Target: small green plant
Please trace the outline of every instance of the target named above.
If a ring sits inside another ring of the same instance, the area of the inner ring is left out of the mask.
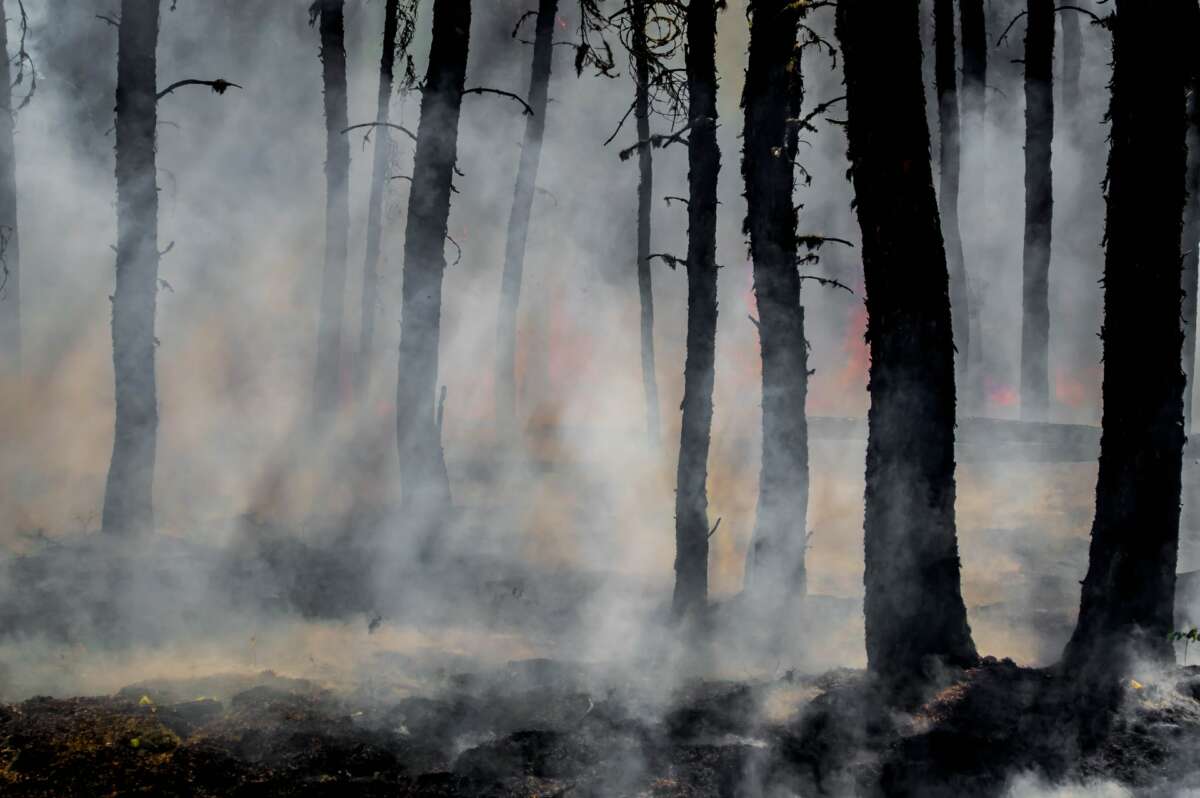
[[[1172,642],[1183,641],[1184,649],[1183,665],[1186,666],[1188,649],[1190,643],[1200,640],[1200,629],[1194,627],[1187,631],[1173,631],[1168,634],[1168,639]]]

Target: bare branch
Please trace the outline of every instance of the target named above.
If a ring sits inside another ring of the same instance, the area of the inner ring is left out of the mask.
[[[462,247],[447,233],[446,238],[455,248],[457,252],[457,258],[451,266],[455,266],[462,261]]]
[[[98,14],[94,17],[105,22],[113,27],[119,28],[120,26],[119,21],[109,15]]]
[[[833,278],[828,278],[807,274],[799,274],[799,280],[812,280],[823,286],[830,287],[839,288],[848,292],[853,296],[856,296],[855,292],[849,287],[843,283]]]
[[[996,43],[997,48],[1002,44],[1013,27],[1019,19],[1027,14],[1027,11],[1022,11],[1015,16],[998,39]]]
[[[634,113],[636,106],[636,100],[629,105],[629,107],[610,136],[604,141],[602,146],[606,146],[614,140],[630,116]]]
[[[647,256],[647,261],[649,261],[657,258],[663,260],[666,265],[673,270],[679,265],[686,265],[686,261],[668,253],[653,253]]]
[[[157,94],[156,99],[160,100],[174,91],[179,88],[190,85],[198,85],[210,87],[216,94],[223,94],[230,88],[236,88],[243,89],[241,85],[227,81],[223,79],[208,80],[190,79],[186,79],[175,82]]]
[[[718,529],[722,519],[720,516],[706,537],[710,539],[714,536]]]
[[[510,98],[521,104],[524,109],[524,114],[528,116],[533,116],[534,112],[532,108],[524,99],[513,93],[501,90],[483,87],[473,87],[462,92],[463,97],[470,94],[494,94]]]
[[[645,147],[663,148],[672,144],[685,142],[684,134],[694,129],[698,125],[715,123],[712,118],[704,117],[670,134],[655,134],[644,140],[639,141],[630,147],[620,151],[619,156],[622,161],[629,159],[633,153]]]
[[[678,196],[668,195],[663,198],[665,203],[670,207],[672,201],[678,202],[686,206],[690,206],[690,200],[686,198]]]
[[[416,142],[417,138],[416,134],[404,127],[398,124],[387,122],[370,122],[368,123],[363,123],[350,126],[340,131],[341,134],[345,134],[356,129],[382,127],[399,130]]]

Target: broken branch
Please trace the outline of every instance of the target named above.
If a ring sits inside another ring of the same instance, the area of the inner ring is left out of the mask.
[[[160,100],[177,89],[189,85],[197,85],[206,86],[212,89],[216,94],[223,94],[230,88],[236,88],[243,89],[241,85],[227,81],[223,79],[208,80],[190,79],[186,79],[175,82],[157,94],[155,99]]]

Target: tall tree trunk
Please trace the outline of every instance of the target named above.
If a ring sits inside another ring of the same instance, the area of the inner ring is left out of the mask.
[[[638,215],[637,220],[637,273],[640,307],[641,362],[648,436],[654,446],[660,442],[661,427],[654,345],[654,306],[650,264],[652,195],[653,189],[653,156],[651,147],[640,147],[639,152]],[[648,141],[650,136],[650,113],[649,96],[650,68],[647,35],[647,0],[631,0],[632,41],[634,49],[636,86],[635,91],[635,115],[638,141]]]
[[[803,79],[797,41],[799,11],[789,7],[789,0],[757,0],[751,4],[749,60],[742,102],[745,113],[743,171],[748,209],[744,230],[750,240],[762,362],[762,454],[756,526],[747,564],[747,589],[774,610],[783,609],[788,599],[804,595],[806,587],[805,554],[808,490],[808,433],[805,409],[808,386],[808,357],[796,254],[797,213],[793,201],[794,165],[800,129],[788,121],[799,118],[803,97]]]
[[[546,121],[548,87],[551,74],[554,27],[559,0],[539,0],[529,94],[529,102],[534,112],[526,117],[526,128],[509,221],[497,327],[496,410],[498,429],[503,434],[512,434],[516,425],[516,396],[515,363],[516,331],[526,246]]]
[[[448,508],[450,497],[445,461],[435,417],[435,393],[437,389],[442,287],[445,265],[444,244],[447,232],[452,183],[458,148],[458,129],[470,37],[471,7],[469,0],[437,0],[434,4],[433,33],[422,101],[407,219],[402,290],[402,315],[397,394],[397,435],[400,463],[402,502],[406,507],[433,520]]]
[[[1082,16],[1079,12],[1069,9],[1065,9],[1058,15],[1062,22],[1062,101],[1068,124],[1072,129],[1077,128],[1080,98],[1080,82],[1084,49],[1082,30]]]
[[[965,385],[969,348],[970,327],[967,282],[958,213],[960,173],[960,130],[953,0],[934,0],[935,77],[940,139],[940,211],[950,278],[951,311],[956,352],[955,362],[958,385]]]
[[[961,34],[962,72],[960,156],[960,183],[966,186],[966,192],[960,191],[960,212],[965,206],[969,225],[980,223],[984,210],[983,200],[987,194],[986,85],[988,66],[988,44],[984,0],[959,0],[959,18]],[[967,378],[960,392],[964,413],[979,411],[983,400],[983,343],[982,328],[983,280],[979,270],[974,273],[964,265],[967,287],[968,351],[959,353],[966,361],[965,371]]]
[[[378,301],[379,267],[381,248],[385,189],[389,179],[388,168],[392,151],[392,139],[386,125],[389,121],[393,86],[400,0],[386,0],[383,43],[378,92],[372,178],[368,214],[366,250],[363,275],[359,353],[355,365],[355,388],[361,401],[366,399],[371,378],[376,306]]]
[[[349,197],[348,190],[350,157],[349,140],[342,131],[348,126],[346,60],[344,41],[344,0],[317,0],[312,9],[318,15],[323,71],[326,130],[326,162],[325,169],[327,185],[325,239],[325,256],[321,294],[314,391],[314,408],[317,415],[324,415],[337,408],[341,392],[341,338],[344,309],[349,220]]]
[[[1136,655],[1173,663],[1173,651],[1166,634],[1172,630],[1180,512],[1182,452],[1184,442],[1181,307],[1181,241],[1186,161],[1183,131],[1184,63],[1184,3],[1118,0],[1112,29],[1114,53],[1111,91],[1104,290],[1102,424],[1095,516],[1078,622],[1063,657],[1070,670],[1103,677],[1121,673]]]
[[[16,163],[14,133],[15,111],[12,94],[11,64],[7,39],[7,25],[0,24],[0,105],[4,109],[0,114],[0,284],[4,286],[0,290],[0,368],[12,372],[19,372],[21,364],[20,269],[16,182]],[[0,2],[0,20],[3,20],[3,6]]]
[[[1049,279],[1053,203],[1051,157],[1054,122],[1053,84],[1053,59],[1055,32],[1055,0],[1028,0],[1027,29],[1025,43],[1025,207],[1021,368],[1021,416],[1027,420],[1045,420],[1049,409]]]
[[[690,0],[686,14],[687,37],[686,64],[689,98],[689,221],[687,263],[688,305],[681,436],[677,473],[675,586],[672,607],[677,618],[703,610],[708,596],[708,528],[706,482],[712,420],[717,309],[716,216],[720,152],[717,141],[717,77],[715,59],[717,0]]]
[[[118,40],[118,72],[116,96],[116,166],[118,235],[116,265],[116,286],[112,302],[112,327],[116,409],[113,451],[106,486],[101,528],[108,533],[140,534],[153,530],[152,494],[158,420],[157,411],[155,363],[155,320],[159,256],[155,144],[157,117],[156,78],[156,52],[160,15],[160,0],[122,0]]]
[[[846,81],[849,153],[862,239],[870,354],[868,435],[865,501],[865,582],[866,644],[869,669],[886,683],[901,689],[920,679],[932,660],[963,666],[977,659],[960,590],[960,569],[955,526],[955,387],[948,276],[930,162],[930,137],[924,117],[918,0],[895,0],[884,5],[867,0],[839,0],[836,29],[842,48]]]
[[[1187,143],[1186,200],[1182,241],[1183,261],[1183,325],[1184,333],[1183,368],[1186,380],[1184,398],[1184,416],[1185,432],[1191,432],[1196,356],[1197,295],[1200,290],[1200,208],[1200,95],[1200,59],[1192,63],[1189,72],[1189,94],[1187,102]],[[1189,16],[1187,30],[1200,33],[1200,9],[1193,0],[1188,0],[1185,11]]]

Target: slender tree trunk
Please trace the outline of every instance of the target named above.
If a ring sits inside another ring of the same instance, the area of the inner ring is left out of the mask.
[[[348,125],[346,63],[344,40],[344,0],[318,0],[313,9],[318,13],[323,69],[327,159],[325,169],[327,185],[325,255],[322,285],[315,374],[314,408],[318,416],[336,410],[341,392],[341,339],[344,309],[349,220],[349,196],[348,191],[350,154],[348,137],[342,132]]]
[[[967,282],[958,214],[960,173],[960,130],[953,0],[934,0],[935,78],[937,96],[940,139],[940,211],[950,278],[951,309],[954,335],[956,376],[959,385],[965,385],[969,350],[970,327]]]
[[[12,372],[19,372],[21,365],[20,268],[16,182],[16,163],[14,133],[15,113],[12,96],[12,82],[6,25],[0,24],[0,105],[4,108],[0,115],[0,286],[0,351],[0,368]],[[3,7],[0,3],[0,20],[3,20]]]
[[[639,153],[638,215],[637,220],[637,274],[640,306],[641,362],[648,435],[651,444],[657,446],[660,440],[661,428],[654,344],[654,307],[650,264],[652,195],[653,191],[653,162],[652,147],[641,147]],[[632,0],[631,11],[636,80],[635,113],[638,141],[647,141],[650,136],[650,117],[649,94],[650,71],[647,34],[647,0]]]
[[[1088,572],[1083,583],[1078,624],[1063,656],[1070,670],[1104,678],[1122,673],[1135,657],[1174,662],[1167,634],[1172,631],[1180,513],[1182,453],[1184,442],[1181,307],[1181,221],[1183,217],[1186,158],[1182,129],[1185,68],[1184,3],[1117,0],[1113,28],[1114,53],[1111,91],[1104,287],[1102,433]]]
[[[155,320],[159,255],[155,144],[157,117],[156,80],[156,52],[160,15],[160,0],[122,0],[118,40],[118,79],[116,95],[116,166],[118,235],[116,265],[116,286],[112,302],[112,327],[116,409],[113,453],[107,479],[102,521],[105,533],[141,534],[153,530],[152,494],[158,420],[157,411],[155,365]]]
[[[676,618],[702,611],[708,598],[708,528],[706,482],[712,420],[717,309],[716,218],[720,153],[716,136],[717,110],[717,80],[715,53],[717,7],[715,0],[690,0],[686,14],[687,36],[686,66],[689,97],[689,221],[687,263],[688,305],[681,436],[677,474],[675,583],[673,605]]]
[[[862,238],[870,355],[868,436],[865,501],[865,581],[866,645],[870,670],[893,687],[903,688],[920,679],[932,660],[963,666],[977,659],[960,590],[960,569],[955,526],[955,387],[948,276],[930,164],[928,128],[924,117],[918,0],[895,0],[884,5],[867,0],[839,0],[836,29],[842,48],[846,80],[849,153]]]
[[[1077,127],[1080,99],[1080,82],[1084,49],[1082,30],[1082,15],[1076,11],[1066,9],[1057,14],[1062,22],[1062,101],[1067,120],[1072,130]]]
[[[496,404],[497,423],[502,434],[510,434],[516,429],[516,396],[515,363],[516,331],[526,246],[546,121],[548,87],[551,74],[554,27],[559,0],[539,0],[529,95],[529,102],[534,112],[526,117],[526,128],[509,221],[497,327]]]
[[[448,508],[450,497],[445,462],[435,418],[435,394],[437,390],[442,286],[445,267],[444,244],[447,232],[452,182],[457,155],[458,128],[469,46],[471,7],[469,0],[436,0],[428,68],[422,96],[412,183],[408,207],[402,290],[402,317],[397,390],[397,434],[400,462],[402,503],[410,510],[433,519]]]
[[[1025,43],[1026,142],[1025,147],[1025,215],[1023,269],[1023,296],[1021,370],[1021,416],[1027,420],[1045,420],[1049,409],[1049,278],[1053,205],[1051,159],[1054,118],[1053,87],[1053,60],[1055,29],[1054,0],[1028,0],[1027,29]]]
[[[797,212],[793,202],[794,170],[799,128],[788,120],[799,118],[804,93],[800,54],[796,44],[800,11],[789,7],[789,0],[755,0],[751,9],[749,61],[742,103],[745,113],[743,170],[748,208],[744,229],[750,240],[762,362],[762,453],[756,526],[747,564],[747,590],[757,598],[765,598],[772,609],[782,609],[790,598],[803,596],[806,588],[805,553],[808,492],[808,433],[805,409],[808,386],[808,358],[796,255]]]
[[[379,268],[381,249],[384,196],[389,177],[388,168],[392,151],[392,139],[386,125],[389,121],[394,72],[400,0],[386,0],[383,45],[377,101],[376,127],[374,131],[374,159],[368,213],[367,236],[362,289],[360,345],[355,367],[355,388],[361,401],[366,399],[371,378],[376,308],[378,300]]]
[[[984,199],[987,195],[986,84],[988,68],[988,44],[984,0],[959,0],[962,66],[960,158],[960,184],[966,188],[960,191],[959,211],[968,217],[968,227],[980,223],[985,212]],[[978,411],[983,401],[983,340],[981,320],[984,278],[977,269],[974,273],[964,265],[968,306],[967,315],[968,337],[966,353],[959,346],[959,355],[964,358],[966,379],[959,396],[965,414]],[[975,236],[976,245],[980,244],[980,236]]]
[[[1187,141],[1186,201],[1182,242],[1183,260],[1183,327],[1184,331],[1183,368],[1186,379],[1184,398],[1184,414],[1185,432],[1191,432],[1196,356],[1197,296],[1200,291],[1200,188],[1200,78],[1200,71],[1193,68],[1189,78]],[[1194,0],[1188,0],[1187,11],[1192,17],[1187,29],[1194,32],[1200,31],[1200,12],[1194,8]]]

